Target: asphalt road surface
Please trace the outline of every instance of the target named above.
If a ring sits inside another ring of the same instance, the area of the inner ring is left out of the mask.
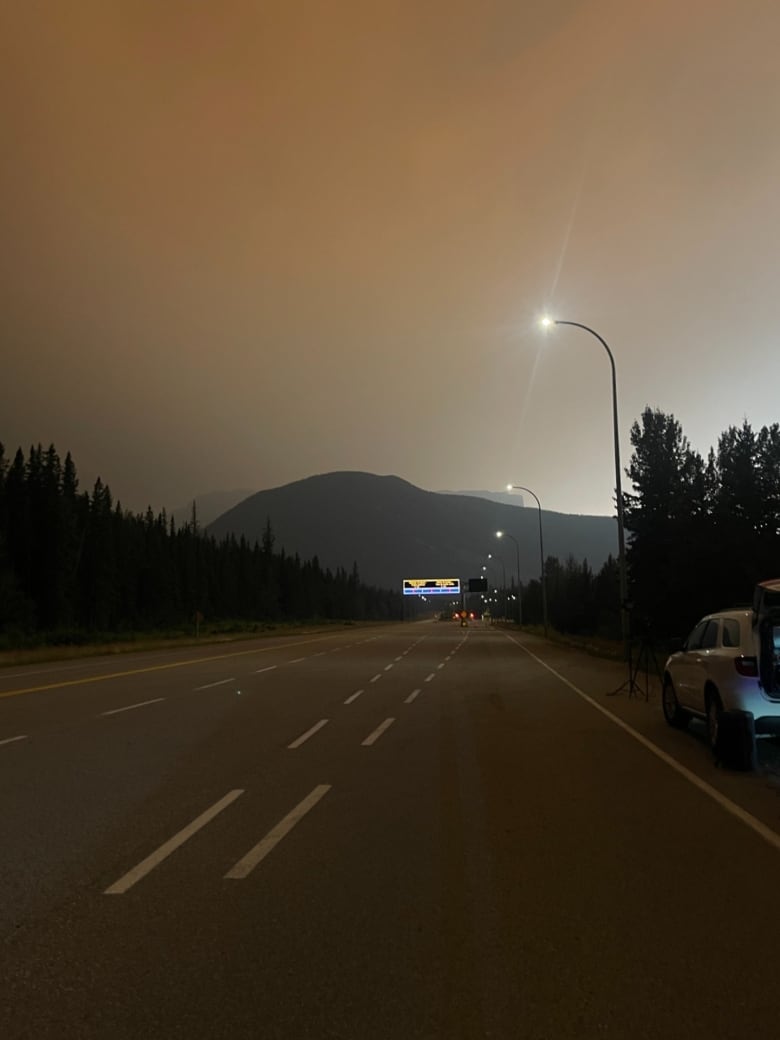
[[[780,788],[770,770],[747,775],[716,769],[696,728],[683,734],[665,727],[656,699],[611,695],[624,678],[620,667],[531,637],[487,627],[442,622],[395,625],[0,671],[0,1036],[5,1040],[148,1038],[415,1040],[419,1038],[695,1038],[710,1039],[778,1036]]]

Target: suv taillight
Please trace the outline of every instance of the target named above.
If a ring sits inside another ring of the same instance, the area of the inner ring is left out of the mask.
[[[752,677],[758,677],[758,665],[757,658],[752,656],[741,656],[735,658],[735,666],[738,673],[743,676]]]

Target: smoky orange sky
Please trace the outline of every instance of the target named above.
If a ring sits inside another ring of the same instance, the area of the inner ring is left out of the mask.
[[[72,453],[86,489],[99,474],[127,509],[177,507],[204,491],[269,488],[316,473],[345,469],[396,474],[426,489],[502,489],[510,480],[535,489],[545,509],[610,515],[614,481],[609,360],[597,341],[575,328],[542,334],[535,322],[544,311],[592,326],[608,341],[616,358],[623,462],[630,460],[629,428],[647,404],[675,414],[694,447],[705,454],[724,429],[747,418],[756,427],[777,421],[779,376],[780,82],[777,72],[780,5],[769,0],[556,0],[259,2],[175,0],[0,0],[0,222],[0,439],[8,451],[40,441]]]

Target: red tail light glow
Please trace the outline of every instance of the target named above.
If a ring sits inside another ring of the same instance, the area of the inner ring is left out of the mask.
[[[734,661],[736,670],[740,675],[748,677],[758,677],[758,663],[756,657],[748,656],[735,657]]]

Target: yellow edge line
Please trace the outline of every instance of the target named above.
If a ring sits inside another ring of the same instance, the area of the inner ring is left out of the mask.
[[[112,673],[105,674],[25,688],[0,692],[0,699],[31,693],[82,685],[118,678],[187,666],[211,661],[280,650],[287,647],[305,645],[320,641],[328,636],[318,639],[314,638],[292,643],[287,642],[281,646],[260,648],[210,656]]]

